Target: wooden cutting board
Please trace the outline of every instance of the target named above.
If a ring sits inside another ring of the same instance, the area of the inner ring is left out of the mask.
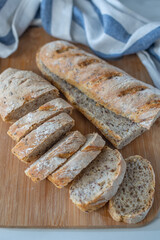
[[[51,182],[45,180],[37,184],[33,183],[30,179],[25,176],[24,171],[27,167],[27,165],[21,162],[11,154],[11,149],[15,143],[7,136],[7,132],[9,125],[0,120],[0,227],[30,227],[53,228],[97,228],[136,227],[145,225],[151,222],[156,216],[160,207],[160,124],[160,120],[157,121],[152,128],[120,151],[125,159],[127,156],[138,154],[150,160],[155,171],[156,177],[156,189],[155,200],[152,208],[146,218],[140,223],[133,225],[129,225],[116,222],[109,216],[107,209],[107,205],[95,212],[89,214],[81,212],[69,199],[67,187],[61,190],[55,188]],[[20,69],[31,70],[39,74],[40,74],[35,62],[35,56],[36,52],[42,45],[55,39],[47,34],[42,28],[31,28],[24,33],[20,40],[18,49],[13,55],[6,59],[0,59],[0,72],[9,67],[14,67]],[[153,84],[148,74],[136,55],[131,55],[115,61],[109,61],[114,65],[121,68],[138,79]],[[76,110],[74,110],[73,117],[76,121],[75,129],[79,130],[84,134],[95,131],[99,132],[85,117]],[[81,46],[87,50],[87,47]]]

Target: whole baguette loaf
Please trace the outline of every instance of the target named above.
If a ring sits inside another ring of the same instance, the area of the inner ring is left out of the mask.
[[[120,69],[109,64],[95,56],[86,52],[67,42],[63,41],[54,41],[43,46],[37,54],[37,65],[43,73],[45,71],[43,67],[47,68],[48,70],[75,87],[92,99],[97,103],[115,113],[131,120],[144,128],[149,129],[153,123],[160,115],[160,90],[157,89],[150,85],[140,81],[132,77]]]
[[[101,151],[105,144],[105,142],[100,135],[96,133],[91,133],[93,134],[88,134],[86,137],[86,142],[81,148],[78,152],[77,152],[70,158],[68,160],[64,165],[50,175],[48,176],[48,180],[50,180],[56,187],[61,188],[65,186],[70,182],[85,168],[94,160]]]
[[[0,76],[0,115],[4,121],[11,121],[13,122],[17,120],[28,113],[28,112],[36,110],[39,106],[53,99],[58,97],[59,93],[57,89],[44,79],[36,74],[30,71],[23,71],[15,69],[9,68],[3,72]]]
[[[127,166],[125,176],[123,181],[115,196],[109,201],[109,212],[112,217],[115,221],[120,221],[132,224],[137,223],[143,220],[148,213],[153,204],[155,188],[155,175],[152,167],[149,161],[141,157],[136,155],[137,156],[132,156],[126,159],[125,159]]]
[[[102,151],[92,163],[85,169],[82,172],[72,183],[69,191],[70,197],[73,203],[75,203],[77,207],[81,210],[86,212],[90,212],[99,208],[103,206],[114,196],[118,189],[120,184],[121,184],[125,173],[126,168],[126,164],[123,158],[118,150],[113,150],[108,147],[104,147]]]
[[[67,132],[74,126],[75,122],[67,113],[62,113],[50,119],[31,132],[19,141],[12,150],[12,153],[16,156],[22,161],[26,162],[30,162],[36,160],[52,146],[55,142],[59,140],[61,136],[65,134]]]
[[[85,143],[86,139],[79,131],[75,131],[69,133],[43,155],[35,162],[28,168],[25,170],[25,174],[29,177],[30,177],[32,181],[37,182],[38,182],[44,179],[50,174],[53,172],[65,162],[66,162],[69,157],[71,156]]]
[[[69,114],[71,114],[73,108],[71,105],[61,98],[57,98],[52,100],[51,101],[46,103],[38,108],[38,109],[34,111],[29,113],[15,122],[13,125],[11,125],[7,133],[12,139],[18,142],[20,140],[30,132],[35,129],[43,123],[53,117],[63,112],[65,112]]]

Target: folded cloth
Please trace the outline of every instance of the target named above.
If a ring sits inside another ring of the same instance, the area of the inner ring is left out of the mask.
[[[148,71],[156,87],[160,88],[160,22],[152,22],[134,12],[125,6],[118,0],[35,0],[30,1],[26,0],[0,0],[0,57],[7,57],[17,49],[18,45],[18,38],[31,23],[40,25],[40,23],[49,34],[53,36],[71,41],[78,42],[88,45],[93,51],[98,56],[105,59],[113,59],[121,57],[125,55],[136,53]],[[40,15],[38,20],[36,13],[40,6]]]
[[[38,0],[0,0],[0,57],[5,58],[9,56],[12,53],[18,48],[19,38],[28,27],[31,23],[34,18],[40,3],[40,1]]]

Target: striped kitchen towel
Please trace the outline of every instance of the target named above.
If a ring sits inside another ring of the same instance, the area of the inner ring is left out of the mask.
[[[42,25],[49,34],[53,36],[71,41],[78,42],[88,45],[97,56],[106,59],[113,59],[121,57],[128,54],[136,53],[148,71],[156,86],[156,87],[160,88],[160,22],[151,22],[143,17],[132,11],[125,6],[118,0],[34,0],[0,0],[0,57],[4,58],[8,56],[16,50],[18,46],[19,36],[26,30],[29,25]]]

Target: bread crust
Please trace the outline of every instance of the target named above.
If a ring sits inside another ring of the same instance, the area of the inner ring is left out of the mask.
[[[89,163],[94,160],[101,151],[105,144],[105,142],[100,135],[96,133],[91,133],[93,134],[88,134],[86,137],[86,143],[80,148],[78,152],[77,152],[70,158],[68,160],[65,164],[56,171],[51,174],[48,178],[55,186],[59,188],[63,188],[65,186],[70,182],[85,168],[86,168]]]
[[[149,207],[144,211],[142,211],[136,214],[132,215],[120,216],[122,215],[117,214],[117,213],[114,208],[113,205],[113,204],[110,200],[109,202],[109,206],[108,210],[110,214],[115,221],[122,222],[130,224],[135,224],[143,220],[146,216],[151,208],[154,201],[154,199],[153,197]]]
[[[20,140],[33,130],[40,126],[42,124],[46,121],[55,116],[63,112],[65,112],[69,114],[71,114],[73,107],[68,103],[64,100],[60,98],[56,98],[56,99],[50,101],[39,107],[38,109],[33,112],[28,113],[28,114],[21,118],[12,125],[10,127],[7,133],[11,138],[17,142]]]
[[[160,115],[160,91],[150,85],[135,79],[123,71],[88,53],[65,41],[56,41],[47,44],[42,47],[37,54],[37,65],[40,66],[39,62],[41,61],[45,66],[49,70],[70,84],[76,87],[90,98],[94,100],[99,104],[119,115],[123,116],[139,124],[148,130],[154,122]]]
[[[108,210],[111,216],[115,221],[124,222],[130,224],[135,224],[143,220],[146,216],[151,208],[154,201],[155,185],[155,176],[154,171],[149,161],[145,159],[138,155],[134,155],[136,156],[132,156],[124,160],[127,162],[128,161],[136,160],[134,159],[139,158],[144,160],[148,163],[148,167],[152,176],[152,182],[150,183],[152,190],[150,194],[150,198],[147,204],[146,205],[145,209],[141,209],[135,213],[123,215],[118,214],[115,207],[114,206],[114,198],[109,201],[109,205]]]
[[[102,133],[116,148],[120,149],[122,148],[144,132],[146,129],[140,126],[136,123],[135,123],[138,127],[136,127],[132,133],[126,138],[122,138],[119,134],[115,134],[109,127],[107,128],[103,126],[97,118],[92,116],[87,110],[79,105],[81,104],[78,104],[72,95],[64,86],[64,89],[61,85],[61,83],[63,80],[56,75],[52,73],[47,69],[45,67],[42,63],[43,62],[37,62],[39,68],[45,77],[59,89],[64,95],[74,106],[75,107],[99,129]],[[68,82],[67,85],[69,85]],[[117,117],[119,117],[118,114]]]
[[[75,131],[69,133],[50,149],[28,168],[25,170],[25,174],[34,182],[38,182],[44,179],[58,168],[67,161],[68,158],[72,156],[75,152],[77,152],[80,147],[85,143],[86,139],[79,131]]]
[[[109,187],[106,192],[104,191],[98,198],[84,206],[81,206],[82,209],[83,207],[83,211],[91,212],[96,210],[104,206],[116,193],[119,187],[123,180],[126,169],[126,164],[121,154],[116,150],[117,152],[117,154],[120,159],[119,173],[113,182],[112,186]]]
[[[74,186],[74,182],[79,181],[75,179],[70,187],[70,198],[75,205],[81,210],[85,212],[91,212],[100,208],[101,207],[102,207],[115,195],[118,189],[120,184],[122,183],[126,169],[126,164],[122,156],[118,150],[111,150],[110,148],[106,147],[104,147],[104,151],[108,149],[112,151],[113,151],[114,157],[115,157],[120,160],[119,161],[117,165],[117,169],[116,174],[114,180],[112,180],[112,182],[109,187],[107,186],[100,194],[98,191],[96,197],[87,203],[85,203],[85,204],[81,202],[81,203],[72,198],[71,194],[71,190],[73,184]],[[83,178],[83,175],[82,176]]]
[[[22,161],[26,162],[30,162],[36,160],[47,150],[57,141],[58,141],[60,137],[64,135],[66,132],[70,131],[73,126],[74,126],[75,122],[69,115],[65,113],[62,113],[50,119],[44,123],[36,129],[31,132],[25,137],[20,140],[15,146],[12,150],[12,153],[16,156]]]
[[[23,71],[9,68],[3,72],[0,76],[1,81],[0,82],[0,114],[3,120],[4,121],[8,121],[13,122],[15,121],[29,112],[35,110],[41,105],[59,96],[59,92],[57,89],[44,79],[36,74],[30,71]]]

